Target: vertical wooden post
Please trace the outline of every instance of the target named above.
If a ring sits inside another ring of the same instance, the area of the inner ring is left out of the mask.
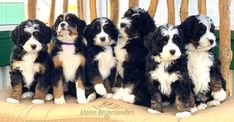
[[[139,6],[139,0],[129,0],[129,8],[132,7]]]
[[[185,20],[188,16],[188,6],[189,0],[183,0],[181,1],[180,14],[180,18],[181,22]]]
[[[68,0],[63,0],[63,13],[67,13],[68,11]]]
[[[168,14],[168,23],[174,25],[175,25],[175,9],[174,0],[167,0]]]
[[[156,11],[158,4],[158,0],[151,0],[148,10],[148,12],[152,18],[155,16]]]
[[[91,21],[97,17],[96,8],[96,0],[91,0],[89,1],[90,7],[90,17]]]
[[[231,0],[219,0],[219,10],[220,28],[220,50],[219,55],[220,53],[221,66],[221,70],[225,80],[227,81],[226,88],[226,92],[229,97],[230,93],[230,66],[232,58],[231,44],[231,40],[230,23],[230,4]]]
[[[119,0],[110,0],[110,7],[111,5],[110,10],[111,8],[110,12],[111,10],[110,15],[110,19],[117,25],[118,24],[119,14]]]
[[[55,4],[56,0],[51,0],[50,9],[49,18],[48,25],[51,27],[52,26],[54,22],[55,10]],[[52,48],[52,43],[51,41],[48,45],[48,51],[50,52]]]
[[[198,13],[203,15],[207,15],[206,8],[206,0],[198,0]]]
[[[36,8],[37,0],[28,0],[27,3],[27,11],[28,19],[35,19],[36,17]]]
[[[77,0],[77,5],[78,3],[77,8],[78,12],[77,12],[80,19],[84,20],[83,7],[83,0]]]

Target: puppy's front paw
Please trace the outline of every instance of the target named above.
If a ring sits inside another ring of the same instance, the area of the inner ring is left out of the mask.
[[[106,98],[110,99],[114,96],[113,95],[112,93],[108,93],[103,96]]]
[[[64,96],[59,97],[61,98],[54,98],[54,103],[60,105],[61,104],[65,104],[66,103],[64,97]]]
[[[107,92],[103,84],[97,84],[94,86],[96,92],[98,92],[96,93],[102,96],[106,94]]]
[[[84,97],[79,97],[78,96],[77,101],[79,104],[84,104],[88,103],[88,100]]]
[[[176,112],[176,117],[179,118],[183,118],[191,116],[191,113],[189,112],[178,112],[177,114]]]
[[[216,100],[212,100],[212,101],[207,102],[207,106],[211,107],[215,106],[220,105],[220,101]]]
[[[44,100],[40,99],[35,99],[31,101],[33,102],[31,103],[36,104],[44,104]]]
[[[150,113],[155,114],[162,113],[159,111],[155,110],[151,108],[149,108],[146,110]]]
[[[197,110],[203,110],[208,106],[204,103],[200,103],[202,104],[199,104],[197,108],[199,109]]]
[[[26,92],[21,95],[21,99],[29,99],[33,98],[34,94],[35,93],[29,91],[27,92]]]
[[[191,113],[197,112],[198,110],[198,108],[196,107],[192,108],[191,109]]]
[[[134,103],[135,101],[135,96],[133,95],[127,94],[123,96],[122,100],[129,103]]]
[[[53,95],[51,94],[47,94],[45,98],[45,101],[51,101],[53,99]]]
[[[88,102],[91,102],[95,100],[96,98],[96,93],[94,92],[87,97]]]
[[[9,103],[20,103],[20,101],[16,99],[12,98],[8,98],[5,100]]]
[[[226,93],[222,88],[220,91],[216,92],[212,92],[212,95],[214,99],[221,102],[225,100],[226,98]]]

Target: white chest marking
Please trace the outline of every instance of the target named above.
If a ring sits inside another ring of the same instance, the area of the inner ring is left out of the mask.
[[[98,65],[99,71],[103,79],[105,79],[110,75],[111,71],[112,68],[116,66],[116,59],[113,55],[113,51],[111,47],[110,46],[106,46],[103,52],[98,53],[95,57],[95,60],[98,61]]]
[[[123,64],[126,60],[128,55],[126,49],[124,49],[124,47],[127,43],[127,38],[119,38],[119,39],[115,48],[115,52],[117,61],[117,71],[119,75],[123,78],[124,68],[123,69]]]
[[[172,73],[170,74],[166,71],[165,70],[166,67],[169,67],[167,66],[171,64],[166,63],[166,64],[164,63],[162,63],[157,66],[159,67],[154,68],[156,69],[150,72],[151,78],[151,79],[156,80],[160,83],[160,86],[162,94],[164,94],[168,96],[171,94],[171,84],[177,80],[181,79],[181,78],[180,74],[175,72],[176,73]]]
[[[203,93],[209,91],[210,73],[210,68],[213,64],[213,58],[211,54],[210,56],[208,52],[197,52],[193,51],[195,52],[187,52],[188,56],[188,62],[187,66],[189,71],[190,78],[191,78],[195,86],[194,91],[196,94],[201,93]]]
[[[38,55],[37,53],[27,53],[22,57],[22,61],[20,65],[20,69],[22,70],[22,74],[24,78],[25,83],[27,84],[24,86],[29,88],[31,84],[34,80],[34,76],[37,71],[38,73],[39,65],[35,63],[34,63]]]
[[[75,46],[67,45],[62,45],[62,47],[63,51],[61,51],[58,53],[61,60],[62,60],[63,64],[62,63],[63,68],[63,72],[65,79],[67,82],[70,81],[74,82],[75,78],[75,75],[77,70],[81,63],[81,59],[80,54],[75,54]]]

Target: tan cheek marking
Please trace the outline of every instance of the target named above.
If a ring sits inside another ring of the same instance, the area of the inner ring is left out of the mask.
[[[22,94],[22,81],[18,81],[18,84],[15,86],[13,88],[10,95],[10,98],[13,98],[19,100]]]
[[[57,86],[53,86],[53,90],[54,98],[59,98],[63,96],[63,83],[61,78],[58,82]]]
[[[78,35],[78,32],[76,28],[71,28],[71,35]]]
[[[62,66],[62,62],[59,57],[60,56],[55,56],[54,58],[53,56],[53,61],[55,68],[60,67],[58,66]]]

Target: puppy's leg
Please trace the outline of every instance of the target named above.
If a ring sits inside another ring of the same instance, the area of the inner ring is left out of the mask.
[[[191,116],[190,110],[191,112],[189,105],[188,107],[187,103],[183,103],[179,95],[177,95],[176,97],[176,101],[175,104],[176,102],[176,107],[178,112],[176,113],[176,117],[181,118],[187,117]]]
[[[226,98],[226,93],[223,88],[222,85],[222,83],[217,80],[211,79],[211,80],[210,84],[212,93],[210,94],[213,96],[214,100],[209,106],[215,106],[220,104],[220,102],[224,101]]]
[[[39,83],[36,85],[34,98],[32,102],[34,104],[44,104],[45,95],[48,93],[48,89],[50,88],[42,88],[44,87],[40,86],[40,83]]]
[[[104,83],[104,82],[101,76],[96,76],[93,80],[94,88],[97,93],[98,94],[102,96],[106,95],[107,93],[106,89],[103,83]]]
[[[58,85],[54,85],[53,87],[53,91],[54,99],[55,104],[65,104],[65,101],[63,91],[63,85],[62,78],[60,78],[60,79],[57,84]]]
[[[163,107],[161,103],[162,103],[162,100],[160,92],[155,92],[151,97],[151,107],[146,110],[151,113],[152,113],[156,114],[154,113],[159,113],[163,112]]]
[[[22,75],[19,70],[12,70],[10,73],[10,74],[12,89],[11,93],[9,97],[6,101],[9,103],[20,103],[20,101],[19,101],[22,94],[22,86],[23,88],[22,79]]]
[[[197,112],[198,110],[198,109],[195,102],[195,97],[193,93],[190,93],[190,99],[191,109],[191,113]]]
[[[79,77],[76,81],[76,89],[77,101],[79,104],[83,104],[88,103],[88,102],[85,96],[85,88],[81,79]]]
[[[103,96],[106,98],[112,98],[113,96],[112,89],[110,85],[110,81],[108,80],[104,80],[104,86],[107,92],[108,93]]]

